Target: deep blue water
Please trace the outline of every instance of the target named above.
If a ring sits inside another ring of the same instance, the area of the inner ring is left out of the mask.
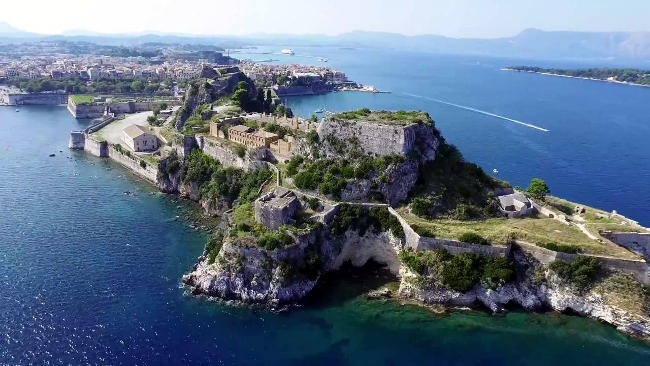
[[[468,160],[478,163],[489,173],[496,168],[500,178],[525,188],[532,177],[538,177],[547,181],[554,195],[601,208],[608,211],[615,210],[646,225],[650,225],[650,195],[648,188],[650,175],[650,88],[621,85],[601,82],[501,71],[503,67],[523,64],[556,67],[608,66],[603,63],[579,63],[459,56],[443,56],[430,54],[379,50],[316,48],[295,48],[296,56],[242,54],[237,57],[259,59],[277,59],[283,63],[305,63],[329,66],[345,72],[352,81],[373,85],[391,94],[372,94],[356,92],[333,93],[319,96],[289,98],[287,102],[296,114],[308,117],[318,108],[339,111],[367,107],[374,109],[417,109],[429,112],[446,139],[459,147]],[[507,121],[435,102],[431,98],[477,109],[539,126],[551,131],[544,132]],[[328,57],[328,64],[318,62],[315,57]]]
[[[577,317],[552,314],[510,313],[502,317],[480,312],[456,312],[442,317],[417,307],[363,300],[359,292],[375,277],[360,277],[352,281],[332,281],[301,309],[282,314],[232,307],[187,296],[179,280],[194,262],[204,246],[205,234],[190,229],[183,218],[194,206],[163,195],[115,164],[67,149],[68,132],[83,126],[62,107],[23,107],[18,114],[12,108],[0,107],[0,364],[304,364],[321,365],[410,364],[467,365],[515,364],[524,365],[598,364],[641,365],[650,361],[650,346],[628,338],[611,327]],[[546,118],[529,103],[525,108],[513,102],[494,107],[477,96],[473,101],[455,100],[463,93],[447,85],[448,94],[438,93],[436,97],[536,122],[552,130],[546,135],[497,120],[431,105],[431,111],[445,135],[460,146],[468,157],[489,167],[495,165],[506,174],[522,174],[519,170],[546,177],[557,194],[563,189],[583,194],[602,205],[611,200],[624,214],[646,201],[648,195],[640,194],[624,206],[616,197],[630,187],[643,187],[643,145],[631,148],[642,137],[624,132],[635,123],[641,136],[643,113],[635,118],[629,114],[595,141],[612,140],[601,147],[605,151],[580,162],[568,150],[582,156],[596,153],[583,145],[567,143],[561,154],[554,153],[555,139],[572,140],[557,131],[574,130],[563,124],[592,124],[592,128],[578,129],[589,136],[604,119],[578,119],[573,109],[568,110],[572,123]],[[337,99],[341,109],[375,100],[371,107],[417,108],[419,101],[400,96],[388,77],[378,80],[363,79],[362,67],[346,69],[354,79],[396,91],[392,95],[331,94],[312,104],[333,109]],[[600,185],[587,175],[590,184],[574,182],[567,189],[553,179],[567,179],[564,174],[550,174],[552,167],[560,171],[579,170],[596,164],[609,153],[607,165],[632,181],[614,188],[602,168]],[[617,92],[605,88],[598,100],[609,104]],[[291,103],[297,111],[314,109],[303,99]],[[619,92],[630,94],[619,102],[625,104],[640,92],[629,87]],[[403,85],[424,88],[422,79],[414,76]],[[486,66],[485,73],[497,84],[501,74]],[[518,75],[536,83],[556,83],[555,79],[540,80],[528,75]],[[503,164],[507,151],[523,150],[512,157],[510,165]],[[497,135],[504,139],[499,149],[489,144]],[[468,71],[458,72],[457,77],[469,80]],[[557,107],[546,101],[543,107],[557,112]],[[446,61],[437,67],[419,66],[424,70],[438,70]],[[618,140],[619,132],[633,142]],[[553,93],[565,93],[568,85]],[[482,91],[487,85],[471,86]]]

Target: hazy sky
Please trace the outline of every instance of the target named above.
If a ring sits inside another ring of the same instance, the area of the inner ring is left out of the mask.
[[[386,31],[407,34],[438,34],[455,37],[477,37],[488,38],[513,35],[524,29],[533,27],[546,30],[623,31],[650,31],[650,0],[390,0],[229,0],[154,0],[3,0],[0,9],[0,20],[22,29],[39,33],[60,33],[66,30],[85,30],[107,33],[126,33],[148,31],[197,34],[304,33],[336,34],[356,30]]]

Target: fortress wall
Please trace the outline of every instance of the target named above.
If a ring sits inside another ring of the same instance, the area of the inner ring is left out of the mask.
[[[473,253],[490,257],[509,257],[510,247],[485,245],[474,244],[451,240],[433,238],[425,237],[421,237],[418,247],[418,250],[432,250],[442,248],[446,249],[450,254],[455,255],[466,253]]]
[[[354,121],[342,121],[329,119],[325,119],[319,125],[317,130],[321,140],[325,140],[326,136],[331,135],[347,143],[351,139],[357,139],[362,150],[380,156],[391,154],[402,154],[406,152],[407,146],[405,142],[405,128],[402,126],[396,126],[382,125],[370,122]]]
[[[606,232],[601,232],[601,236],[619,245],[624,247],[637,254],[643,257],[648,261],[650,261],[650,233],[619,232],[604,231]]]
[[[199,148],[206,154],[219,161],[223,165],[227,167],[232,167],[240,169],[248,170],[249,166],[245,160],[229,149],[225,147],[220,146],[218,143],[202,137],[198,137],[197,140]]]
[[[98,157],[108,157],[108,145],[106,141],[99,141],[95,139],[90,136],[86,136],[84,146],[84,150]]]
[[[86,140],[85,133],[82,131],[74,131],[72,132],[71,132],[68,146],[69,148],[74,149],[83,150],[85,146],[85,138]]]
[[[101,104],[99,105],[78,105],[73,102],[71,98],[70,100],[69,98],[67,107],[70,112],[75,118],[80,119],[84,119],[101,118],[104,114],[105,106]]]
[[[646,285],[650,284],[650,267],[645,261],[639,260],[630,260],[591,255],[586,255],[598,258],[604,268],[611,270],[620,271],[633,275],[637,280]],[[577,258],[577,254],[557,252],[528,243],[516,241],[516,246],[539,261],[546,266],[556,260],[571,262]]]
[[[4,92],[0,99],[0,103],[8,105],[59,105],[66,104],[68,100],[68,94],[64,93],[16,93],[16,94]]]
[[[152,165],[146,161],[146,167],[143,168],[140,164],[141,159],[133,153],[129,156],[123,154],[117,150],[111,145],[107,149],[107,156],[113,160],[124,166],[129,169],[134,173],[139,176],[151,182],[152,183],[157,184],[158,166],[156,165]]]

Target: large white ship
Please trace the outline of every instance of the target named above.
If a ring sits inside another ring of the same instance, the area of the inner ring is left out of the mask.
[[[292,49],[288,48],[284,49],[282,49],[281,52],[283,54],[290,55],[294,55],[294,51]]]

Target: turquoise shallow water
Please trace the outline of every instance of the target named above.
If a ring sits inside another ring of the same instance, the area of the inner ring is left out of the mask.
[[[206,236],[189,228],[182,218],[194,206],[161,194],[117,165],[66,149],[68,132],[83,126],[60,107],[23,107],[18,114],[11,108],[0,108],[0,364],[211,364],[274,365],[281,364],[346,365],[385,364],[490,365],[495,364],[540,365],[556,364],[645,365],[650,359],[650,346],[623,336],[611,327],[578,317],[553,314],[510,313],[502,317],[480,312],[457,312],[442,316],[417,307],[364,300],[359,294],[376,283],[375,275],[356,275],[346,282],[335,278],[324,285],[302,308],[283,314],[227,306],[187,296],[179,281],[201,252]]]

